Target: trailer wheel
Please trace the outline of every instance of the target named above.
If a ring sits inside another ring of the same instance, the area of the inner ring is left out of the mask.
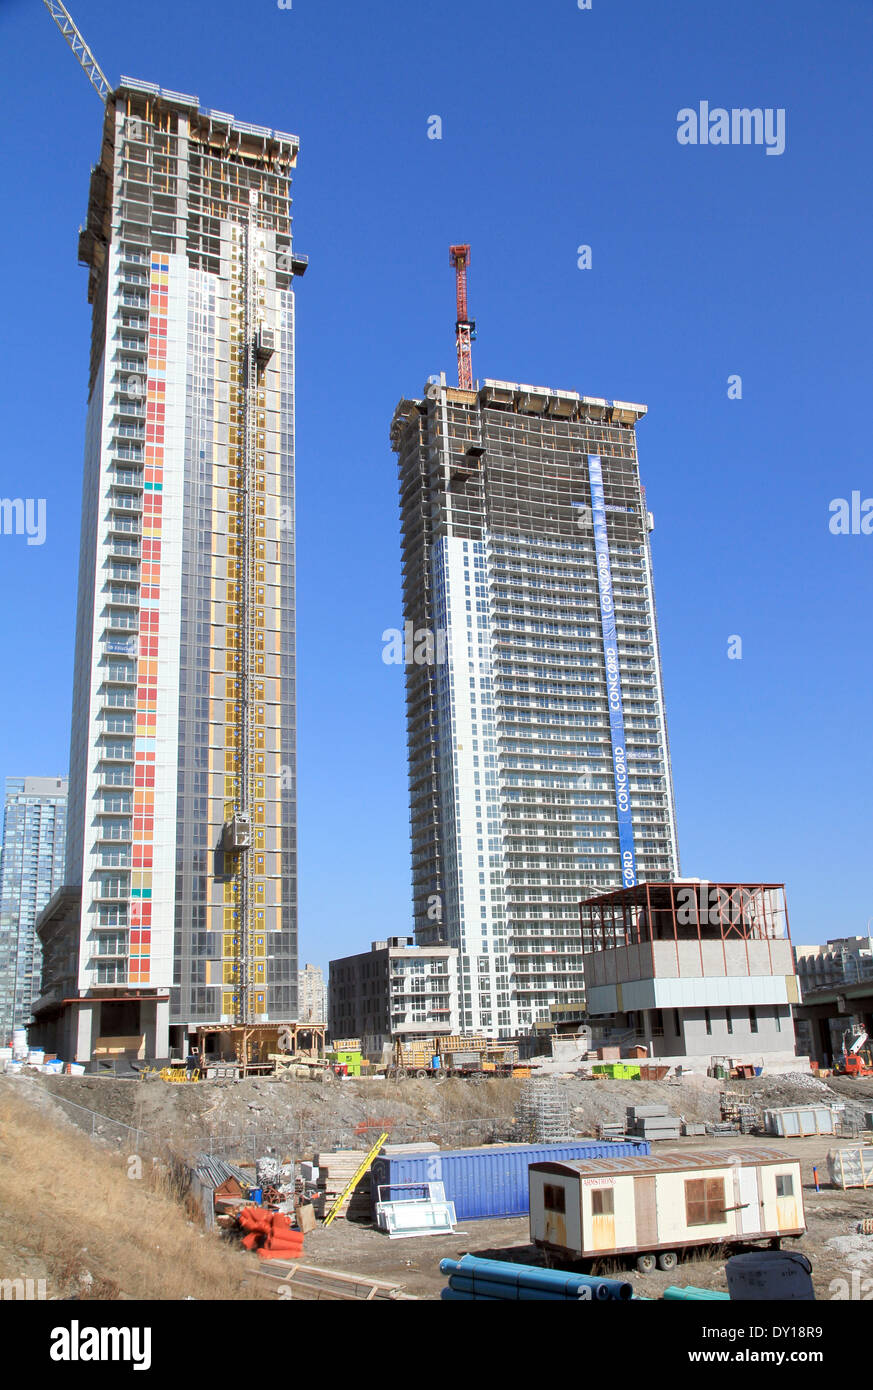
[[[643,1274],[648,1274],[653,1272],[656,1267],[656,1256],[652,1253],[643,1253],[638,1256],[636,1262],[636,1267],[639,1272]]]
[[[416,1079],[427,1079],[429,1073],[424,1069],[418,1069],[415,1073]]]
[[[664,1251],[659,1254],[657,1258],[657,1265],[660,1270],[665,1272],[674,1270],[677,1266],[678,1262],[678,1258],[676,1252]]]

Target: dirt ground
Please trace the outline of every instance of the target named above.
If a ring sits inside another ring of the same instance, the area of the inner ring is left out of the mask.
[[[525,1138],[514,1119],[524,1082],[504,1078],[421,1080],[350,1079],[321,1082],[271,1078],[175,1085],[152,1079],[52,1076],[33,1073],[33,1079],[48,1092],[145,1132],[156,1141],[169,1142],[178,1152],[193,1153],[203,1148],[246,1154],[255,1146],[288,1148],[297,1159],[330,1147],[369,1147],[368,1140],[384,1128],[395,1142],[430,1140],[445,1148]],[[690,1075],[677,1082],[593,1081],[572,1076],[562,1080],[568,1103],[569,1133],[595,1134],[598,1122],[624,1120],[627,1106],[663,1101],[671,1112],[691,1121],[707,1122],[719,1120],[719,1094],[726,1084],[702,1075]],[[846,1100],[807,1074],[790,1075],[731,1084],[731,1088],[761,1094],[767,1106],[821,1099],[829,1103]],[[865,1083],[848,1081],[843,1086],[861,1086]]]
[[[851,1296],[853,1270],[859,1271],[854,1284],[871,1278],[868,1291],[873,1296],[873,1237],[856,1236],[855,1225],[865,1217],[873,1217],[873,1191],[836,1189],[828,1185],[826,1155],[836,1142],[831,1136],[780,1141],[752,1136],[708,1137],[704,1140],[686,1139],[653,1145],[655,1153],[701,1149],[735,1151],[772,1146],[800,1160],[807,1231],[801,1239],[785,1241],[785,1248],[805,1252],[813,1267],[813,1279],[818,1300]],[[412,1238],[391,1241],[377,1230],[349,1221],[318,1229],[306,1237],[306,1262],[397,1281],[408,1292],[424,1298],[438,1298],[447,1277],[439,1272],[439,1261],[466,1253],[536,1265],[543,1264],[541,1253],[530,1244],[528,1217],[459,1223],[454,1236]],[[723,1254],[689,1254],[672,1273],[639,1274],[632,1263],[611,1262],[602,1272],[629,1280],[638,1295],[657,1299],[669,1285],[690,1285],[727,1292]],[[816,1194],[812,1172],[817,1164],[821,1191]],[[846,1291],[831,1287],[833,1281],[845,1281]]]
[[[514,1118],[523,1083],[506,1079],[422,1081],[346,1080],[321,1083],[267,1079],[185,1085],[99,1076],[77,1077],[34,1075],[3,1079],[45,1114],[71,1114],[54,1100],[64,1098],[108,1118],[95,1126],[98,1140],[123,1152],[127,1133],[116,1132],[110,1121],[133,1126],[177,1152],[191,1154],[208,1147],[245,1159],[274,1147],[299,1160],[335,1146],[368,1148],[379,1129],[387,1129],[395,1142],[428,1139],[445,1148],[526,1138]],[[786,1140],[745,1135],[696,1138],[655,1145],[655,1151],[775,1147],[800,1159],[808,1230],[799,1241],[789,1243],[809,1256],[818,1298],[865,1297],[867,1285],[873,1295],[873,1238],[856,1234],[859,1220],[873,1216],[873,1194],[860,1190],[841,1191],[827,1185],[827,1149],[849,1142],[828,1137]],[[527,1218],[459,1223],[453,1236],[392,1240],[367,1225],[341,1220],[307,1234],[305,1264],[394,1281],[418,1298],[437,1299],[446,1281],[438,1262],[467,1252],[535,1264],[542,1260],[530,1243]],[[676,1082],[598,1082],[572,1077],[564,1080],[573,1133],[593,1134],[599,1121],[623,1119],[627,1105],[664,1101],[672,1112],[697,1121],[718,1120],[721,1082],[699,1075]],[[856,1118],[873,1107],[873,1080],[830,1079],[827,1085],[809,1075],[793,1074],[730,1084],[764,1107],[814,1101],[844,1104]],[[687,1256],[675,1272],[646,1275],[615,1265],[608,1272],[626,1275],[638,1295],[657,1298],[670,1283],[726,1290],[723,1257],[717,1253]],[[815,1192],[812,1165],[817,1164],[821,1191]]]

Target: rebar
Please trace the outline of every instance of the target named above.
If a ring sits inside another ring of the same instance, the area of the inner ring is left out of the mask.
[[[554,1078],[532,1078],[524,1083],[517,1111],[519,1125],[529,1142],[553,1142],[568,1137],[571,1129],[571,1118],[569,1101],[566,1089]]]

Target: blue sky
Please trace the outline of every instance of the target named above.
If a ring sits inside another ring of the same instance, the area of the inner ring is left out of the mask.
[[[295,187],[295,246],[311,258],[298,292],[298,555],[301,958],[319,963],[410,927],[403,669],[382,664],[382,631],[401,622],[395,466],[387,430],[398,397],[419,394],[428,373],[455,370],[450,242],[471,242],[470,305],[479,327],[473,373],[649,404],[638,434],[641,466],[655,520],[655,576],[683,871],[715,879],[785,880],[795,941],[864,932],[873,911],[871,880],[871,536],[829,533],[830,501],[873,494],[867,427],[871,377],[869,250],[873,9],[867,0],[776,0],[713,6],[696,0],[594,0],[590,12],[567,0],[419,4],[417,0],[297,0],[285,11],[272,0],[181,5],[175,0],[75,0],[74,15],[111,81],[123,73],[199,95],[202,103],[302,137]],[[0,339],[3,420],[0,495],[46,497],[46,544],[0,534],[3,675],[0,681],[0,776],[66,771],[90,312],[75,247],[101,131],[101,106],[39,0],[2,0],[0,39],[7,57],[1,101],[5,332]],[[757,147],[679,146],[676,113],[703,100],[712,106],[785,108],[788,144],[780,157]],[[592,246],[592,269],[577,269],[578,245]],[[442,140],[427,139],[429,116],[442,117]],[[727,398],[730,375],[742,376],[742,400]],[[742,637],[742,660],[727,659],[730,636]]]

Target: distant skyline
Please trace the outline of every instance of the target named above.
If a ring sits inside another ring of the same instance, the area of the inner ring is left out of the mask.
[[[474,376],[542,384],[649,406],[638,432],[641,474],[656,524],[652,545],[682,873],[717,880],[784,881],[795,942],[866,934],[873,911],[870,877],[873,653],[870,638],[872,536],[862,526],[873,491],[866,415],[871,374],[869,253],[871,132],[863,117],[873,45],[873,11],[859,0],[836,0],[826,14],[806,0],[712,8],[687,0],[663,8],[632,0],[580,10],[569,0],[530,6],[506,0],[496,28],[491,5],[447,3],[411,48],[408,9],[397,0],[252,6],[217,0],[207,12],[158,0],[149,9],[78,0],[72,12],[111,82],[127,74],[199,96],[203,104],[301,136],[294,190],[295,248],[311,257],[297,296],[297,452],[300,960],[321,964],[411,928],[403,669],[382,662],[382,632],[402,625],[396,471],[387,431],[398,397],[419,395],[432,372],[455,378],[452,242],[469,242]],[[2,362],[4,428],[0,497],[34,503],[27,532],[9,507],[0,515],[0,583],[3,587],[0,777],[67,775],[90,311],[75,248],[100,139],[101,105],[42,5],[6,0],[0,12],[0,39],[15,58],[4,79],[2,174],[10,208],[0,232],[7,271]],[[766,144],[680,143],[680,111],[783,110],[784,150],[770,158]]]

